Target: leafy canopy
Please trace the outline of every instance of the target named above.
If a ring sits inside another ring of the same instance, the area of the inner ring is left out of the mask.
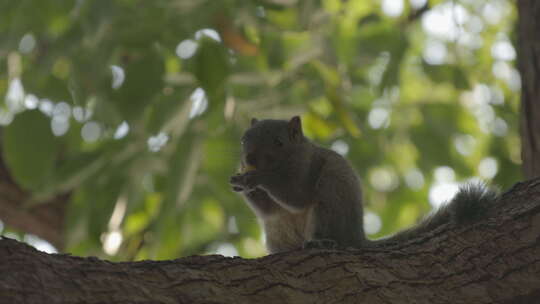
[[[428,197],[434,204],[454,193],[457,184],[476,176],[506,188],[519,178],[520,151],[517,129],[519,79],[514,67],[513,28],[515,13],[511,0],[402,1],[278,0],[241,1],[237,0],[126,1],[20,0],[0,3],[0,94],[5,97],[0,113],[3,158],[17,183],[32,193],[35,203],[63,192],[72,192],[66,228],[68,243],[67,251],[79,255],[109,255],[114,259],[174,258],[182,255],[215,252],[255,256],[264,254],[260,230],[253,214],[237,195],[230,191],[227,178],[237,170],[239,139],[250,118],[286,118],[301,113],[307,135],[319,143],[345,154],[363,178],[367,228],[377,237],[411,224],[430,209]]]

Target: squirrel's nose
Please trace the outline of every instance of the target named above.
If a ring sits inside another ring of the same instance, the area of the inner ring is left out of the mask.
[[[249,165],[256,167],[256,155],[253,153],[248,153],[246,156],[246,163]]]

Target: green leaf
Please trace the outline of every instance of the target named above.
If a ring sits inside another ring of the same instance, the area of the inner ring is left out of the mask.
[[[115,97],[120,111],[126,120],[133,120],[142,115],[144,108],[152,102],[154,97],[160,93],[163,86],[163,78],[165,69],[163,57],[153,48],[148,48],[144,49],[134,49],[125,53],[127,64],[122,66],[125,74],[125,82],[118,90],[117,94],[112,95]]]
[[[185,102],[186,98],[184,89],[169,96],[160,96],[149,110],[147,124],[147,130],[152,134],[158,133],[161,130],[168,130],[172,124],[175,128],[173,129],[178,133],[178,125],[187,125],[177,120],[186,120],[186,116],[181,113],[185,110]]]
[[[340,83],[341,83],[341,78],[337,70],[334,69],[318,60],[314,60],[312,63],[313,67],[317,70],[325,84],[325,93],[326,97],[331,103],[337,115],[345,129],[354,137],[359,137],[361,133],[360,130],[354,121],[350,112],[345,104]]]
[[[3,135],[2,148],[6,163],[10,171],[16,182],[24,188],[30,190],[36,190],[41,188],[45,185],[53,170],[58,148],[56,139],[52,133],[50,127],[50,120],[40,112],[36,110],[25,112],[16,116],[15,120],[4,129]]]
[[[404,35],[398,35],[397,40],[393,44],[390,55],[390,60],[384,72],[381,80],[380,87],[381,91],[386,88],[391,87],[395,85],[399,85],[400,78],[400,74],[401,66],[405,56],[405,54],[409,46],[409,43],[407,39]]]
[[[453,84],[456,88],[462,90],[466,90],[470,89],[470,85],[466,73],[458,66],[449,64],[439,65],[431,65],[423,61],[422,67],[425,72],[433,81],[438,82],[449,82]]]
[[[224,101],[225,95],[225,81],[229,73],[229,60],[227,51],[222,44],[208,37],[203,37],[199,42],[199,47],[195,56],[195,62],[194,73],[196,77],[205,91],[211,104]]]
[[[202,141],[201,134],[196,134],[189,132],[176,143],[176,148],[169,161],[170,169],[165,186],[163,203],[160,205],[160,209],[157,213],[153,226],[153,230],[158,237],[148,245],[152,247],[151,256],[166,257],[170,257],[168,254],[177,250],[178,244],[172,246],[175,248],[170,250],[160,241],[164,239],[178,238],[178,234],[174,233],[171,237],[171,230],[179,229],[178,212],[185,204],[185,200],[189,197],[189,193],[192,191],[194,178],[201,159]]]

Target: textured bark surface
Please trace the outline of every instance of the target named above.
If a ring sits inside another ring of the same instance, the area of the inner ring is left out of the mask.
[[[523,168],[526,178],[531,178],[540,176],[540,1],[536,0],[519,0],[517,3],[519,16],[518,27],[518,48],[519,68],[521,76],[522,86],[522,93],[521,102],[522,106],[521,121],[522,152]]]
[[[12,179],[0,154],[0,218],[8,227],[13,228],[26,233],[30,233],[38,236],[48,241],[60,250],[63,248],[64,240],[64,233],[63,228],[65,208],[69,199],[69,194],[62,195],[55,197],[48,201],[31,206],[23,206],[30,198],[30,194],[19,187]]]
[[[540,298],[540,178],[515,186],[498,201],[485,219],[458,229],[452,229],[443,225],[429,234],[403,244],[383,249],[357,250],[308,250],[277,254],[251,260],[218,256],[193,256],[170,261],[151,261],[114,263],[98,259],[46,254],[10,239],[0,239],[0,303],[372,303],[537,303]]]

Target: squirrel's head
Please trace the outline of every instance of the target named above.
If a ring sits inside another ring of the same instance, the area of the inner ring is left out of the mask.
[[[258,120],[252,117],[251,126],[244,134],[242,138],[242,163],[244,168],[249,168],[262,171],[269,170],[279,166],[290,157],[291,154],[306,141],[302,131],[301,121],[299,116],[295,116],[288,121],[284,120]]]

